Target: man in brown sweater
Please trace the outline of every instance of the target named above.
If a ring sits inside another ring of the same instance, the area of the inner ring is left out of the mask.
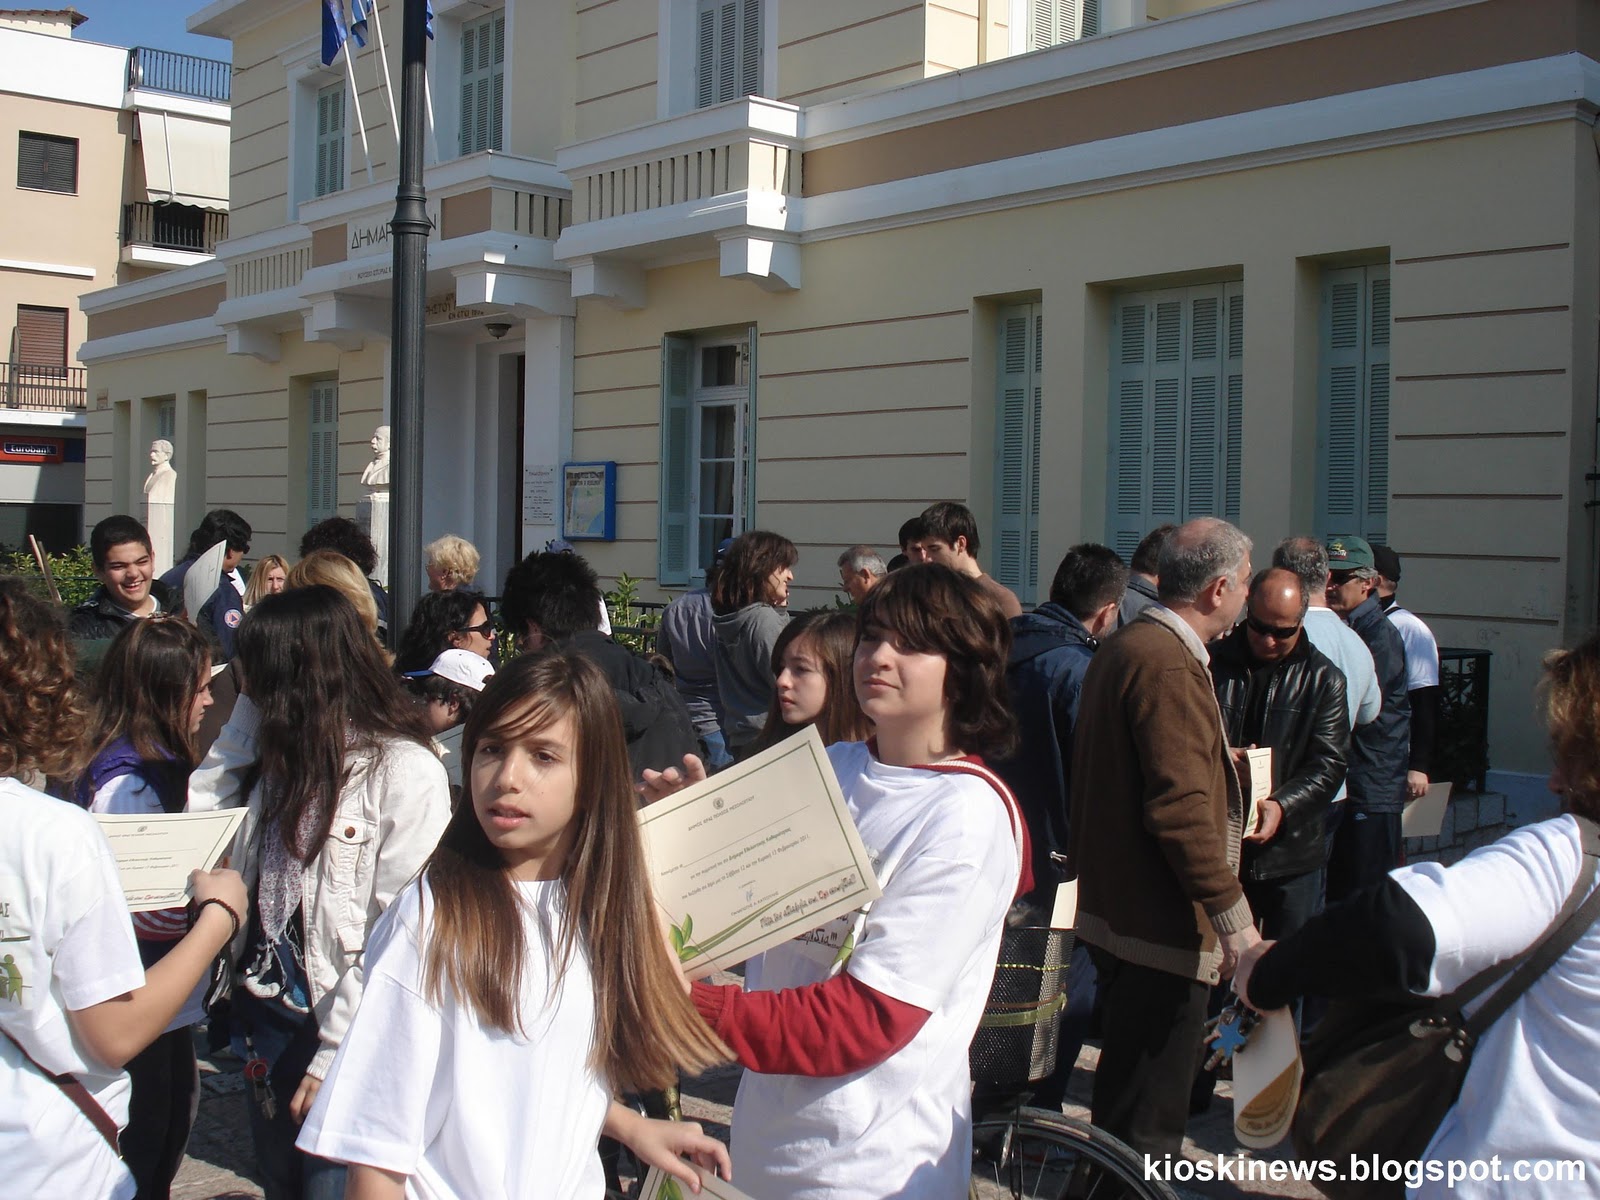
[[[1240,953],[1258,939],[1238,877],[1243,811],[1241,788],[1226,740],[1208,668],[1207,643],[1231,630],[1244,604],[1251,572],[1249,538],[1228,522],[1206,517],[1178,527],[1161,552],[1159,604],[1149,608],[1101,645],[1084,679],[1072,770],[1070,856],[1079,881],[1078,937],[1090,945],[1100,974],[1103,1045],[1093,1087],[1092,1120],[1144,1155],[1180,1153],[1210,987],[1231,973]]]

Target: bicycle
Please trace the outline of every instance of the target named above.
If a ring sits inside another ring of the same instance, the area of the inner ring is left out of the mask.
[[[1163,1181],[1146,1179],[1141,1156],[1111,1134],[1057,1111],[1025,1106],[1033,1086],[1053,1073],[1058,1057],[1060,1028],[1067,997],[1066,977],[1074,942],[1072,931],[1018,924],[1005,929],[990,995],[968,1055],[976,1099],[1009,1097],[998,1111],[974,1111],[970,1200],[1121,1200],[1176,1200],[1175,1194]]]

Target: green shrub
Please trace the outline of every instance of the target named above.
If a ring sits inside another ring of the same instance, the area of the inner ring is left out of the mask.
[[[64,605],[72,607],[89,600],[100,584],[93,574],[92,558],[88,546],[81,545],[59,554],[47,554],[51,572]],[[16,550],[0,555],[0,573],[15,575],[36,581],[41,594],[48,594],[32,553],[27,550]]]

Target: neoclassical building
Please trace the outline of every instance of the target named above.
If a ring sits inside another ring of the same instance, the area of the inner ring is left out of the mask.
[[[424,536],[457,531],[479,543],[491,591],[515,557],[559,532],[550,475],[567,462],[615,463],[615,537],[581,547],[605,577],[632,574],[657,598],[696,583],[721,537],[756,525],[782,530],[801,547],[796,604],[828,602],[839,549],[861,540],[889,548],[902,521],[936,498],[962,499],[979,514],[985,565],[1029,600],[1039,600],[1065,547],[1094,539],[1128,551],[1151,524],[1216,512],[1254,536],[1260,562],[1291,532],[1358,532],[1396,546],[1407,564],[1401,596],[1449,645],[1491,650],[1490,785],[1531,797],[1545,760],[1532,694],[1542,653],[1595,625],[1595,436],[1597,376],[1600,28],[1584,0],[1057,0],[577,0],[437,0],[432,52]],[[394,133],[375,46],[322,67],[315,7],[283,0],[215,0],[190,25],[233,42],[232,227],[214,262],[88,297],[92,517],[130,503],[158,405],[177,398],[181,435],[204,446],[205,503],[235,506],[256,525],[258,551],[287,547],[320,515],[355,511],[372,428],[386,419]],[[397,69],[399,7],[379,8]]]

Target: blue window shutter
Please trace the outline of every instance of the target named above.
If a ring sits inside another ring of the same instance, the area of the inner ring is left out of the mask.
[[[1032,304],[1002,308],[999,313],[994,461],[995,501],[995,545],[990,567],[995,580],[1021,593],[1026,585],[1029,522],[1034,458],[1030,442],[1033,431],[1034,357],[1031,346],[1035,313]]]
[[[1315,520],[1318,534],[1359,532],[1365,528],[1363,474],[1365,421],[1364,356],[1366,337],[1366,282],[1363,268],[1331,270],[1324,273],[1320,336],[1317,497]]]
[[[1149,461],[1146,448],[1150,411],[1150,328],[1153,317],[1145,296],[1118,297],[1113,311],[1110,368],[1107,538],[1110,545],[1127,560],[1148,528],[1147,486]]]
[[[1223,506],[1221,515],[1227,520],[1236,524],[1240,521],[1243,431],[1243,354],[1244,300],[1241,283],[1230,283],[1224,287],[1227,310],[1227,327],[1223,378],[1224,386]]]
[[[664,586],[689,584],[689,535],[691,475],[693,460],[691,443],[693,344],[690,339],[670,336],[664,337],[661,387],[662,441],[660,468],[660,508],[657,583]]]
[[[1149,468],[1149,505],[1140,533],[1158,523],[1182,521],[1183,427],[1185,363],[1183,330],[1185,303],[1182,292],[1152,296],[1152,359],[1150,369],[1151,410],[1148,458]]]
[[[1364,378],[1366,383],[1365,431],[1366,467],[1363,483],[1363,516],[1361,527],[1370,541],[1381,544],[1387,542],[1390,431],[1389,425],[1390,375],[1390,284],[1389,267],[1367,268],[1367,310]]]
[[[1041,458],[1042,432],[1043,322],[1042,305],[1035,305],[1032,324],[1032,378],[1030,382],[1030,479],[1025,571],[1023,598],[1032,603],[1038,598]]]
[[[743,521],[740,532],[758,527],[756,515],[757,411],[757,327],[751,324],[748,328],[745,353],[747,398],[742,425],[744,431],[741,472],[743,487]]]
[[[1183,518],[1221,513],[1220,462],[1222,422],[1222,366],[1224,331],[1223,299],[1220,288],[1191,288],[1188,300],[1189,329],[1183,452],[1185,462]]]
[[[338,456],[337,407],[337,382],[329,380],[311,383],[308,394],[307,524],[312,524],[337,514]]]

